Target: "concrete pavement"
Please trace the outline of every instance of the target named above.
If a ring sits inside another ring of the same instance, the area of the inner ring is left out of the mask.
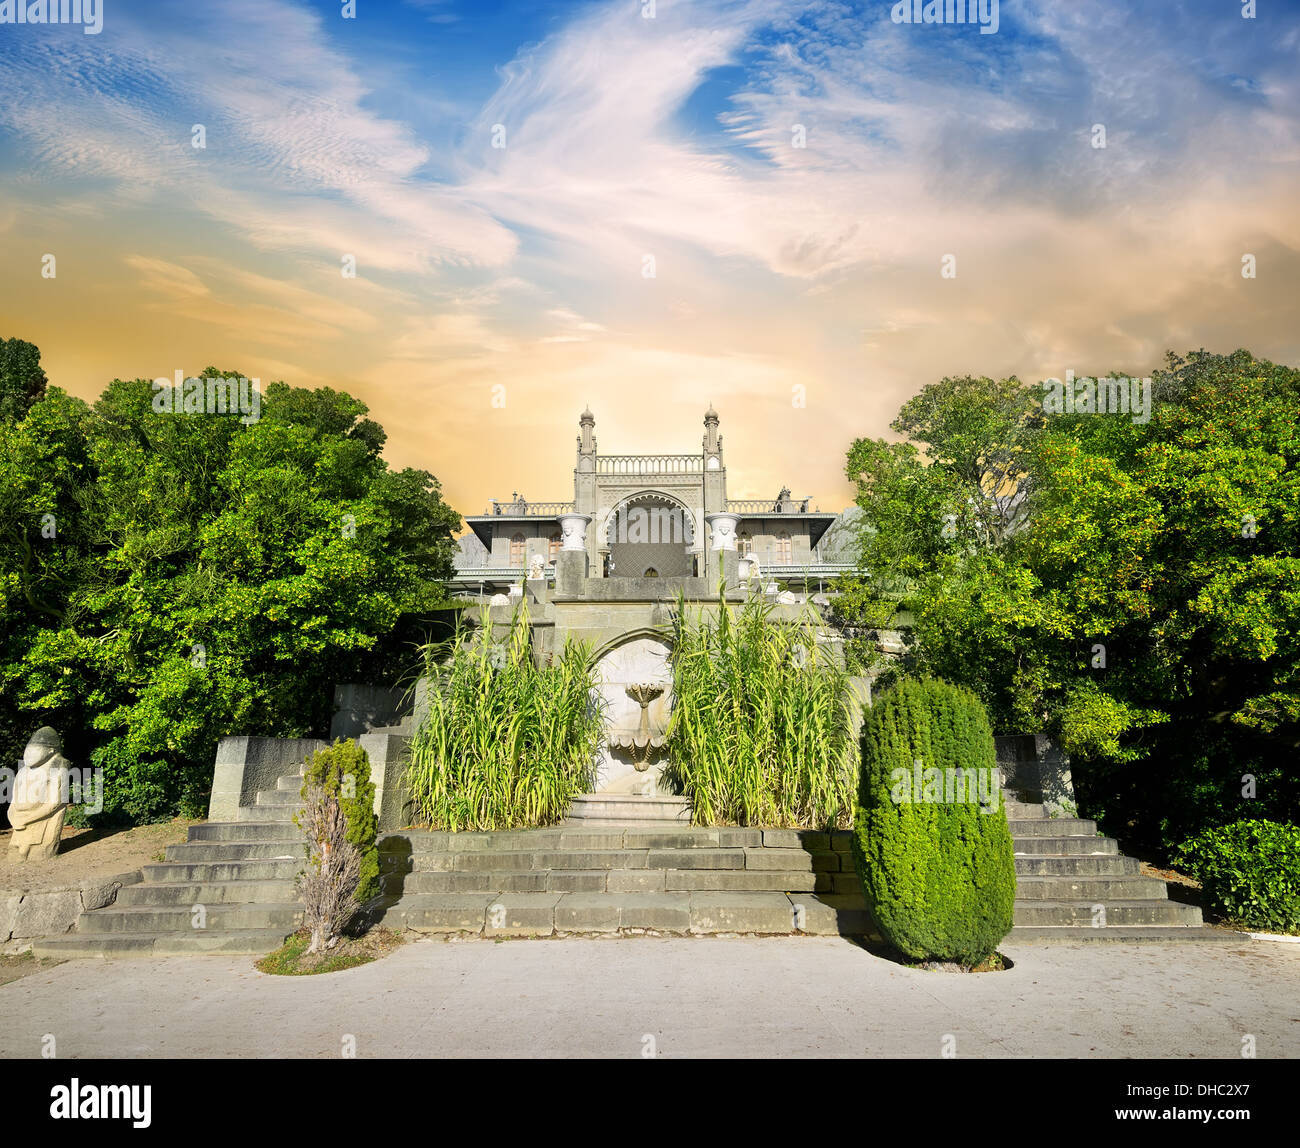
[[[57,1057],[339,1057],[352,1038],[357,1057],[638,1057],[650,1051],[661,1057],[938,1057],[949,1038],[958,1057],[1240,1057],[1243,1035],[1254,1035],[1258,1058],[1300,1057],[1300,946],[1272,944],[1055,943],[1003,945],[1015,968],[999,973],[964,975],[909,970],[839,937],[643,938],[488,941],[416,940],[369,966],[316,977],[270,977],[256,971],[247,957],[74,960],[0,987],[0,1056],[39,1057],[45,1034],[54,1035]]]

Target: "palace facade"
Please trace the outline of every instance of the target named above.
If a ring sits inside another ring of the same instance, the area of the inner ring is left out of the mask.
[[[572,499],[533,501],[515,493],[510,501],[493,500],[484,514],[466,517],[473,536],[463,542],[453,589],[480,598],[509,592],[510,586],[544,577],[553,586],[558,558],[565,545],[565,529],[581,534],[587,578],[600,580],[703,579],[714,588],[722,568],[721,553],[731,551],[748,561],[745,568],[784,590],[817,589],[850,567],[843,553],[823,554],[823,541],[839,516],[813,507],[811,497],[793,497],[785,487],[773,499],[739,500],[728,498],[726,465],[718,414],[711,407],[704,416],[704,434],[699,451],[674,454],[602,454],[597,447],[594,416],[589,409],[580,415]]]

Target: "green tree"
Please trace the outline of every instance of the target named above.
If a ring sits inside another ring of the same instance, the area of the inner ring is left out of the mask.
[[[40,365],[40,350],[33,344],[16,338],[0,339],[0,422],[12,422],[21,420],[34,403],[41,399],[46,390],[47,378]]]
[[[1075,760],[1075,781],[1086,808],[1118,833],[1163,855],[1192,832],[1244,816],[1300,820],[1300,773],[1293,764],[1300,739],[1300,516],[1300,372],[1237,352],[1229,357],[1196,352],[1153,374],[1155,410],[1147,424],[1123,415],[1058,415],[1043,419],[1029,387],[1022,408],[981,383],[947,381],[894,426],[927,442],[928,467],[911,444],[855,443],[847,463],[872,531],[864,533],[859,614],[875,599],[910,612],[915,642],[898,671],[933,674],[973,688],[1003,730],[1054,734]],[[998,531],[993,480],[1015,501],[1008,528]],[[992,414],[985,422],[968,415],[961,391],[976,405],[986,391]],[[937,513],[957,516],[946,540],[935,528]],[[986,458],[1013,460],[988,469]]]
[[[105,768],[107,813],[139,820],[204,809],[217,739],[235,733],[301,737],[328,729],[335,681],[393,679],[401,672],[443,598],[459,517],[442,501],[437,481],[424,471],[390,471],[380,455],[384,436],[361,403],[342,393],[268,385],[259,419],[246,426],[238,414],[156,414],[149,380],[114,381],[90,410],[52,388],[20,424],[5,426],[0,505],[16,508],[14,547],[4,560],[0,707],[22,724],[49,722],[65,731],[76,754]],[[42,513],[58,518],[58,540],[41,538]],[[209,367],[204,377],[239,377]]]

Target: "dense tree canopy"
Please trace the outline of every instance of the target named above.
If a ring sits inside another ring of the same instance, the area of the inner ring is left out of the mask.
[[[1146,424],[1123,414],[1043,414],[1040,389],[1009,380],[944,379],[907,404],[893,428],[925,444],[926,461],[913,442],[855,441],[847,467],[870,527],[862,535],[862,573],[838,607],[845,621],[879,625],[901,607],[913,618],[915,644],[903,660],[902,672],[928,672],[975,689],[1003,731],[1049,731],[1074,755],[1079,792],[1114,828],[1166,849],[1203,826],[1250,815],[1300,820],[1300,454],[1300,372],[1239,353],[1173,357],[1154,377],[1155,411]]]
[[[205,808],[217,738],[234,733],[297,736],[326,733],[336,681],[394,679],[426,633],[430,614],[442,603],[459,517],[442,501],[437,480],[422,470],[391,471],[380,455],[385,436],[362,403],[343,393],[269,384],[256,421],[231,414],[156,414],[149,380],[114,380],[92,407],[52,386],[20,417],[0,421],[0,499],[6,544],[0,554],[0,698],[6,751],[13,758],[25,732],[43,723],[59,727],[73,756],[105,767],[107,813],[143,819]],[[207,369],[206,378],[238,378],[238,373]]]

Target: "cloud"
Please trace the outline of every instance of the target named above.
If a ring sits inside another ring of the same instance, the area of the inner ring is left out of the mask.
[[[50,35],[32,36],[30,50],[6,60],[5,71],[25,98],[0,102],[0,123],[23,139],[40,165],[67,176],[108,181],[113,195],[125,201],[165,199],[172,211],[188,207],[220,221],[258,248],[319,254],[352,253],[368,268],[425,272],[439,265],[502,265],[516,249],[515,236],[451,187],[418,178],[431,153],[406,126],[365,108],[368,90],[347,58],[328,44],[320,17],[308,9],[275,0],[232,0],[228,3],[188,9],[182,21],[120,11],[102,36],[105,46]],[[206,128],[206,149],[191,147],[191,127],[198,122]],[[274,66],[268,67],[267,45],[274,44]]]

